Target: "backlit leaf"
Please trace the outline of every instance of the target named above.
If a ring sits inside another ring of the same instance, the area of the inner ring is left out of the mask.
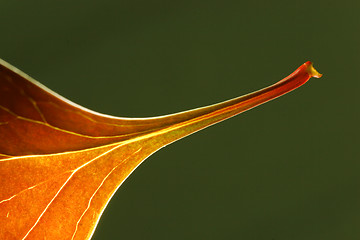
[[[74,239],[81,240],[90,239],[105,207],[118,187],[141,162],[157,150],[181,138],[282,95],[304,84],[309,78],[322,76],[313,68],[311,63],[307,62],[286,78],[266,88],[244,96],[209,106],[169,115],[150,118],[120,118],[97,113],[75,104],[51,91],[20,71],[1,60],[0,67],[0,239],[45,239],[49,240]]]

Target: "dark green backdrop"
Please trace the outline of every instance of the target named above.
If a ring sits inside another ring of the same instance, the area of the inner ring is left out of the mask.
[[[19,68],[58,93],[90,109],[117,116],[138,117],[161,115],[189,109],[228,99],[274,83],[290,73],[307,60],[315,61],[315,66],[324,76],[320,79],[313,79],[305,86],[286,96],[168,146],[147,159],[129,178],[114,196],[100,222],[93,239],[175,239],[314,240],[360,239],[360,172],[359,133],[360,1],[327,1],[253,1],[160,1],[115,0],[111,1],[38,1],[0,1],[0,57]]]

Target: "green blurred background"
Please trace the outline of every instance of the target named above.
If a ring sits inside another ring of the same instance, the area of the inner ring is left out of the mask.
[[[100,222],[93,239],[234,239],[277,240],[360,239],[360,178],[359,127],[360,1],[327,1],[226,1],[143,1],[132,0],[94,1],[38,1],[0,1],[0,57],[17,67],[60,94],[90,109],[117,116],[138,117],[162,115],[211,104],[253,91],[271,84],[286,76],[307,60],[313,61],[318,71],[325,75],[320,79],[313,79],[303,87],[281,98],[184,139],[165,148],[150,157],[133,173],[113,197]]]

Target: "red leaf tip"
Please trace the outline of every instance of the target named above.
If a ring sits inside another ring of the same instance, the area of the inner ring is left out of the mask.
[[[322,77],[322,73],[321,75],[313,66],[313,63],[309,61],[307,61],[304,65],[306,66],[306,70],[308,74],[312,77],[318,78]]]

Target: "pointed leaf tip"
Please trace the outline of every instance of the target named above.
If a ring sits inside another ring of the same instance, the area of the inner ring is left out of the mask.
[[[304,64],[307,66],[307,69],[306,69],[308,73],[311,77],[319,78],[322,77],[323,74],[319,73],[313,66],[313,63],[309,61]]]

